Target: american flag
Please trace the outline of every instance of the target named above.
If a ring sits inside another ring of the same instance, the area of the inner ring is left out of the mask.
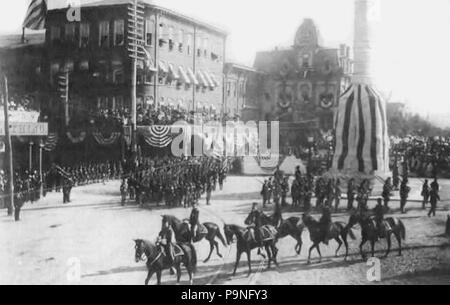
[[[47,10],[47,0],[31,0],[25,19],[23,23],[23,28],[34,30],[39,30],[44,29],[45,25]]]

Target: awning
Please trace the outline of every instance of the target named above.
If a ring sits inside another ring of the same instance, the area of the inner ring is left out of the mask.
[[[169,71],[167,66],[165,62],[163,61],[159,61],[159,66],[158,64],[159,70],[159,72],[163,74],[168,74]]]
[[[214,81],[213,83],[211,76],[210,78],[210,74],[206,71],[204,71],[203,74],[204,75],[206,80],[209,84],[209,87],[214,88],[215,86]]]
[[[203,86],[208,87],[209,85],[205,77],[201,71],[199,69],[197,72],[197,77],[200,81],[200,82]]]
[[[154,63],[153,59],[150,53],[146,48],[141,48],[144,50],[145,54],[145,58],[144,63],[146,67],[147,70],[152,72],[156,72],[157,70]]]
[[[211,79],[217,88],[218,87],[220,86],[220,84],[214,74],[211,73],[210,75]]]
[[[199,81],[198,80],[194,74],[191,68],[188,68],[187,72],[188,76],[190,79],[192,84],[197,85],[199,85]]]
[[[180,76],[174,68],[173,64],[169,64],[168,67],[169,65],[169,74],[170,78],[174,80],[178,80],[180,77]]]
[[[183,82],[183,83],[188,85],[192,83],[191,82],[186,72],[182,66],[179,67],[179,71],[181,78],[181,82]]]

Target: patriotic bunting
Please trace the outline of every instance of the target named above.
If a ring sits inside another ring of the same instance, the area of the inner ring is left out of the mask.
[[[165,148],[171,144],[173,139],[171,133],[171,126],[153,126],[151,127],[140,127],[139,130],[147,144],[153,147],[161,148]]]
[[[95,132],[92,134],[95,140],[98,144],[103,146],[112,145],[116,144],[117,142],[120,138],[121,134],[119,133],[112,133],[110,137],[109,138],[105,138],[102,134],[98,132]]]

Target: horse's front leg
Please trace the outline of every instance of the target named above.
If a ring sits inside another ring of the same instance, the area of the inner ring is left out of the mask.
[[[279,267],[277,259],[277,256],[278,250],[275,244],[274,243],[271,245],[271,249],[273,256],[273,260],[276,266]]]
[[[337,237],[335,239],[338,244],[338,247],[335,253],[335,257],[338,257],[338,254],[341,247],[343,243],[340,239],[341,238]]]
[[[316,248],[320,258],[319,261],[320,264],[322,261],[322,255],[320,249],[320,243],[319,245],[318,243]]]
[[[248,267],[249,268],[248,275],[249,276],[250,276],[252,272],[251,261],[251,250],[247,250]]]
[[[152,277],[154,272],[149,270],[148,273],[147,277],[145,281],[145,285],[147,286],[148,285],[150,280],[151,280],[151,276]]]
[[[388,233],[386,238],[387,242],[387,251],[384,257],[387,258],[390,253],[391,249],[391,243],[392,245],[391,239],[391,235],[389,234]]]
[[[269,245],[267,244],[265,247],[266,252],[268,256],[268,269],[272,268],[271,267],[272,257],[272,253],[271,253]]]
[[[177,277],[177,282],[179,285],[181,278],[182,273],[181,270],[181,266],[179,263],[176,267]]]
[[[395,235],[396,238],[398,243],[399,251],[398,256],[402,256],[402,239],[401,234],[400,232],[396,232]]]
[[[162,274],[162,270],[158,270],[157,273],[157,285],[161,285],[162,281],[161,283]]]
[[[236,261],[234,269],[233,276],[237,275],[236,274],[237,269],[240,262],[241,257],[242,255],[242,253],[238,248],[236,256]]]
[[[360,247],[360,253],[362,257],[362,258],[365,262],[366,259],[366,256],[363,250],[363,248],[364,244],[368,241],[367,240],[363,238],[363,239],[360,244],[359,249]]]
[[[310,248],[309,250],[309,254],[307,264],[310,264],[311,260],[311,255],[314,248],[316,248],[317,244],[314,243]]]

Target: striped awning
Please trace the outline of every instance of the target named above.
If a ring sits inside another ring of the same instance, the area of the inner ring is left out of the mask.
[[[203,86],[208,87],[209,85],[209,84],[206,79],[202,72],[203,71],[198,70],[197,73],[197,77],[200,81],[200,82]]]
[[[181,78],[181,82],[188,85],[191,84],[191,79],[190,81],[189,77],[186,72],[182,66],[180,66],[179,69],[179,73]]]
[[[163,74],[168,74],[169,71],[167,66],[165,62],[163,61],[159,61],[158,68],[159,68],[159,72]]]
[[[195,85],[199,85],[199,82],[197,78],[193,72],[191,68],[188,68],[187,72],[189,79],[190,77],[191,83],[193,83]]]
[[[173,65],[174,64],[170,64],[168,65],[169,67],[169,74],[170,78],[175,79],[173,80],[177,80],[181,77],[180,76],[176,70],[175,69]]]
[[[210,74],[206,71],[203,71],[203,76],[204,74],[205,78],[209,85],[208,86],[212,88],[216,87],[215,86],[215,85],[211,77],[210,78]]]
[[[219,87],[220,85],[220,84],[217,79],[215,75],[211,73],[210,76],[216,87]]]

